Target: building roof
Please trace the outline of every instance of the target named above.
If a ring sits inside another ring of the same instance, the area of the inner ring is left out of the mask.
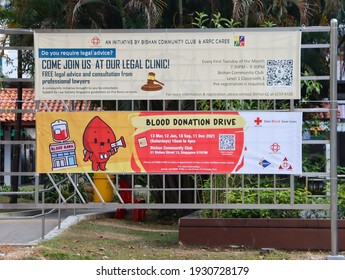
[[[35,123],[36,102],[38,105],[37,111],[46,111],[59,112],[66,111],[66,105],[68,109],[72,101],[68,100],[64,102],[60,100],[35,101],[34,94],[34,89],[30,88],[22,88],[22,119],[23,125],[30,125]],[[16,119],[16,114],[13,110],[17,109],[17,102],[18,92],[17,88],[9,88],[5,89],[0,89],[0,122],[8,124],[13,123]],[[74,103],[75,109],[73,110],[81,111],[90,109],[91,101],[75,101]]]

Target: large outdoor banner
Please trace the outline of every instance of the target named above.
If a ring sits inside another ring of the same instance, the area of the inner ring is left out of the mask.
[[[34,32],[35,52],[35,98],[39,100],[57,99],[70,100],[111,100],[120,99],[124,100],[167,99],[300,99],[300,57],[301,31],[275,28],[271,29],[261,29],[227,29],[159,30],[85,31],[50,31],[38,30]]]
[[[301,174],[301,152],[302,134],[301,130],[302,116],[301,112],[169,112],[106,112],[81,112],[37,113],[36,117],[37,137],[37,163],[36,172],[41,173],[64,172],[76,173],[83,172],[150,173],[201,173],[210,174],[214,173],[267,174]]]

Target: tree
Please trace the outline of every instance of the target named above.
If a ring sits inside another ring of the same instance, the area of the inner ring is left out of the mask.
[[[232,16],[235,21],[239,21],[242,22],[244,27],[248,27],[249,25],[249,18],[251,13],[254,13],[256,18],[260,20],[262,16],[259,16],[261,13],[263,6],[263,4],[261,0],[233,0],[233,12]]]
[[[145,16],[147,24],[147,28],[151,28],[155,27],[160,20],[164,11],[167,7],[167,5],[166,1],[162,0],[131,0],[126,4],[125,9],[129,10],[138,11]]]
[[[68,18],[69,26],[72,28],[104,28],[102,29],[121,28],[125,27],[129,28],[133,26],[134,19],[142,24],[144,22],[147,28],[154,28],[161,18],[164,10],[168,7],[164,0],[129,0],[125,1],[119,0],[111,0],[107,1],[101,0],[79,0],[72,9]],[[72,1],[69,1],[68,7],[72,8]]]
[[[122,16],[123,11],[121,6],[118,4],[123,1],[114,1],[92,0],[81,0],[77,1],[69,0],[66,5],[66,9],[68,9],[67,23],[70,28],[81,29],[89,28],[94,29],[102,29],[121,28],[123,27]]]

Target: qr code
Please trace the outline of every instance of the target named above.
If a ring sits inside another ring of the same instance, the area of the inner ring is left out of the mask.
[[[235,150],[235,134],[219,134],[219,150]]]
[[[267,60],[267,86],[274,87],[278,86],[279,87],[281,86],[288,87],[292,86],[293,80],[293,60],[287,59],[285,60]]]

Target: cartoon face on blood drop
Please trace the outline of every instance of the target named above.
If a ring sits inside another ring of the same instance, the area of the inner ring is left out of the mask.
[[[116,137],[113,131],[100,117],[96,116],[89,123],[86,127],[84,131],[83,137],[84,153],[84,160],[85,162],[89,160],[92,162],[92,170],[95,171],[101,170],[102,171],[106,169],[106,164],[111,156],[117,153],[116,141]]]

